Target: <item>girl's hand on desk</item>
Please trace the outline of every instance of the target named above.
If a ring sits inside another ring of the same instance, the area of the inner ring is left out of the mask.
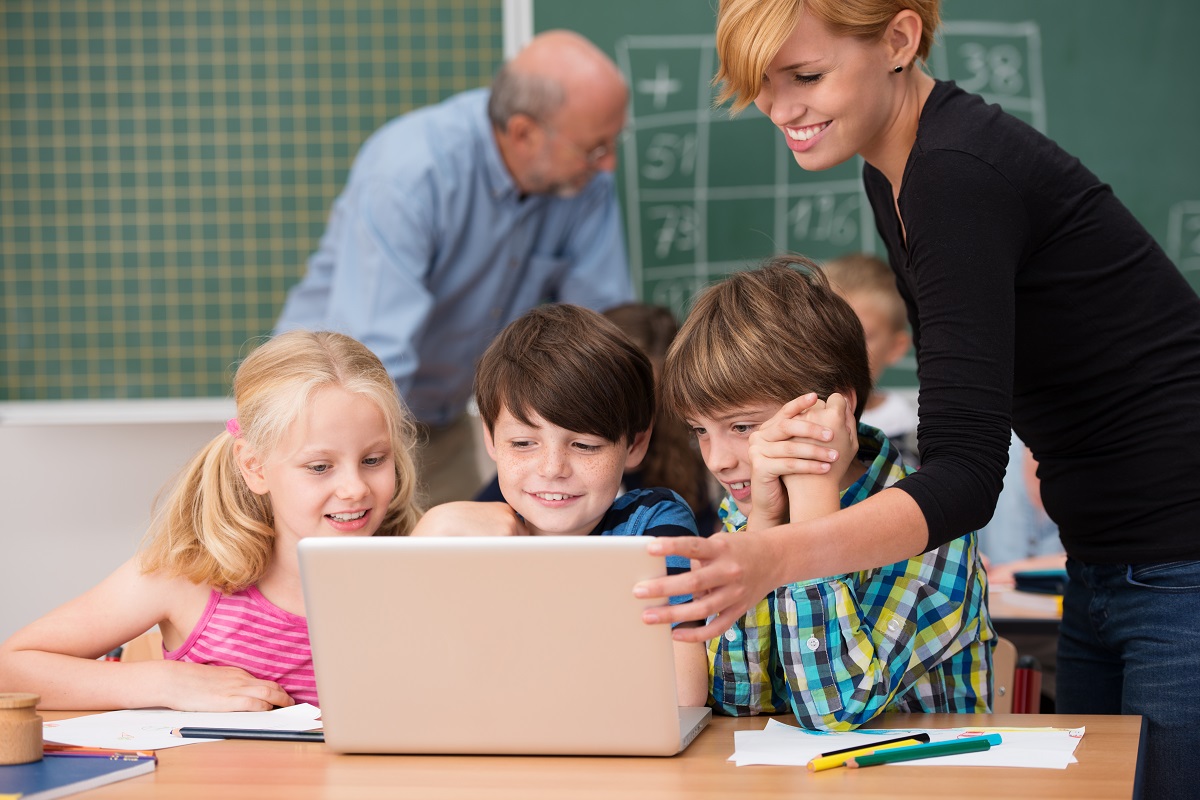
[[[221,712],[234,711],[268,711],[275,707],[293,706],[295,702],[277,683],[256,678],[240,668],[170,661],[147,661],[121,665],[122,669],[145,671],[149,684],[158,686],[156,694],[161,698],[158,704],[177,710]],[[145,703],[134,703],[127,707],[143,707]],[[151,671],[155,673],[154,678],[148,678]]]
[[[523,521],[509,505],[499,502],[456,501],[435,506],[427,511],[410,535],[415,536],[526,536],[528,532]]]
[[[708,538],[686,537],[655,538],[647,547],[652,555],[678,555],[691,559],[691,569],[686,573],[644,581],[634,588],[635,597],[661,598],[664,604],[671,595],[691,594],[694,600],[678,605],[664,605],[643,611],[644,623],[657,624],[695,620],[705,623],[698,627],[678,627],[673,632],[674,640],[684,642],[703,642],[719,636],[747,611],[785,581],[778,580],[772,570],[780,561],[769,539],[761,533],[718,533]]]

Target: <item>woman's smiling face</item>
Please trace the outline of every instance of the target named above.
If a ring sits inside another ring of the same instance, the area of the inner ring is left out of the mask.
[[[872,155],[885,143],[891,122],[895,119],[896,81],[887,60],[887,49],[883,44],[854,37],[833,35],[824,23],[802,12],[796,27],[767,67],[755,105],[782,131],[797,163],[806,170],[817,171],[830,168],[859,155],[872,162]]]

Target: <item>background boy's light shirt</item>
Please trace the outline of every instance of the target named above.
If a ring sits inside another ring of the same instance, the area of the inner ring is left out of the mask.
[[[361,341],[381,359],[417,419],[430,425],[445,425],[461,416],[470,397],[476,361],[497,333],[524,312],[547,300],[569,302],[599,311],[634,299],[612,176],[601,172],[575,197],[521,196],[501,158],[486,112],[488,89],[469,91],[394,119],[372,135],[360,150],[303,281],[290,291],[276,331],[303,328],[339,330]]]
[[[920,556],[878,569],[791,584],[776,589],[721,636],[709,642],[711,706],[731,716],[792,711],[801,725],[811,729],[849,730],[886,711],[985,713],[990,705],[991,648],[995,635],[986,611],[986,577],[978,562],[974,532]],[[886,438],[876,429],[859,424],[860,459],[872,461],[866,474],[842,494],[842,508],[857,503],[901,479],[906,472]],[[745,531],[746,518],[727,497],[720,512],[726,531]]]

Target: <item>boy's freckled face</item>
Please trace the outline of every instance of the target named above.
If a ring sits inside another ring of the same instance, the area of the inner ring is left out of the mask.
[[[777,404],[749,406],[733,409],[710,417],[702,414],[688,414],[687,423],[696,437],[706,466],[722,485],[742,513],[749,516],[751,508],[751,466],[749,454],[749,437],[758,427],[776,414],[782,406]]]
[[[631,457],[631,448],[623,443],[614,443],[596,435],[576,433],[550,423],[535,413],[528,414],[531,424],[526,425],[502,407],[490,435],[485,427],[484,436],[488,451],[496,463],[500,489],[509,505],[522,517],[532,535],[588,535],[617,498],[623,474]]]

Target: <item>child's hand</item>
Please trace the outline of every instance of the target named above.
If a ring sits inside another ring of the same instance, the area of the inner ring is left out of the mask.
[[[813,491],[838,497],[838,486],[857,449],[857,439],[854,435],[854,420],[845,398],[835,393],[825,402],[810,392],[787,403],[769,420],[750,435],[751,492],[749,529],[756,530],[787,522],[798,498],[792,498],[793,491],[805,494]]]
[[[529,535],[523,520],[504,502],[486,502],[458,501],[435,506],[427,511],[410,535],[415,536],[522,536]]]
[[[837,458],[828,463],[826,472],[792,472],[781,478],[788,495],[792,521],[804,521],[837,510],[840,506],[840,485],[858,451],[857,428],[852,407],[844,396],[834,392],[825,402],[818,401],[798,416],[826,428],[834,435],[827,446],[837,453]]]
[[[295,705],[295,701],[275,682],[256,678],[240,668],[171,661],[148,661],[125,665],[121,667],[156,672],[161,686],[159,693],[165,706],[182,711],[226,712],[231,711],[265,711],[278,707]]]

